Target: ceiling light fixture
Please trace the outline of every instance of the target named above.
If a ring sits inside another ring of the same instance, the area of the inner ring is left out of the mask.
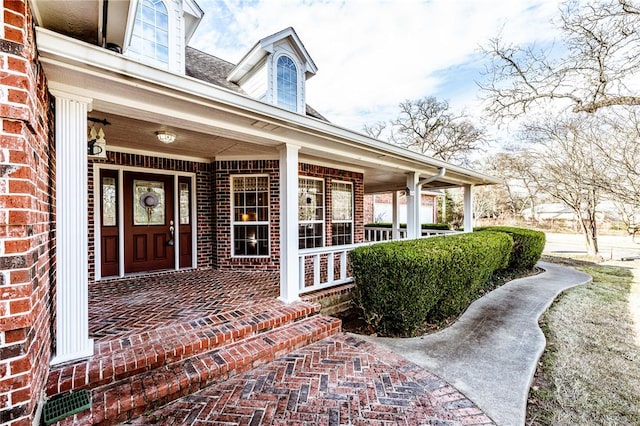
[[[164,131],[157,131],[156,134],[158,140],[166,144],[169,144],[175,141],[176,137],[176,135],[172,133]]]

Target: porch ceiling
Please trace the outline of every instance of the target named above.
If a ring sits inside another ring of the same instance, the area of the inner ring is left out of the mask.
[[[219,135],[205,133],[168,124],[164,121],[147,121],[95,110],[88,114],[91,118],[102,119],[107,119],[110,124],[103,127],[108,149],[118,151],[145,151],[151,155],[158,154],[165,156],[186,157],[209,162],[220,156],[254,157],[278,155],[273,148]],[[156,135],[156,131],[166,131],[176,134],[176,140],[170,144],[165,144],[159,141]],[[103,125],[97,124],[98,128]]]
[[[278,144],[271,146],[253,143],[220,135],[205,133],[156,122],[146,121],[105,112],[94,110],[87,116],[98,119],[106,119],[110,124],[106,126],[97,123],[97,127],[103,127],[106,137],[108,151],[135,152],[209,162],[219,159],[278,158]],[[389,167],[380,163],[373,163],[369,160],[361,160],[329,156],[319,147],[318,149],[302,148],[300,154],[300,160],[317,164],[323,164],[331,167],[362,172],[364,176],[365,192],[372,193],[406,189],[407,170]],[[461,185],[456,180],[454,175],[446,179],[441,179],[425,186],[425,189],[430,188],[455,187]],[[170,144],[161,143],[156,136],[156,132],[162,130],[177,134],[176,140]],[[437,174],[435,167],[432,174]]]
[[[302,116],[190,77],[174,74],[135,62],[113,52],[46,30],[38,28],[39,53],[51,90],[90,99],[92,108],[89,117],[107,120],[113,124],[105,128],[108,149],[124,150],[209,161],[216,159],[278,158],[279,147],[286,143],[299,146],[300,160],[363,172],[365,179],[365,191],[369,193],[406,189],[407,174],[415,172],[423,179],[437,175],[441,168],[446,168],[446,174],[423,188],[455,187],[467,184],[479,185],[496,183],[495,178],[429,158],[310,117]],[[177,135],[176,141],[168,146],[159,142],[154,133],[160,130],[171,131]]]

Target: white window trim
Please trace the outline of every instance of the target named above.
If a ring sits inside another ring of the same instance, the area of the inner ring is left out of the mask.
[[[176,48],[174,44],[175,32],[175,28],[176,17],[170,1],[165,0],[161,0],[167,10],[168,30],[168,59],[167,63],[145,57],[136,53],[134,54],[129,50],[134,32],[138,8],[141,7],[141,1],[131,2],[132,6],[130,10],[129,24],[126,35],[123,50],[123,54],[129,58],[135,61],[158,68],[168,70],[173,70],[173,63],[172,59]]]
[[[322,220],[315,220],[301,221],[298,214],[298,225],[307,224],[322,224],[322,242],[320,247],[326,247],[326,182],[324,178],[320,178],[301,175],[302,176],[298,176],[298,185],[301,189],[300,181],[304,179],[309,180],[313,180],[322,182],[322,209]],[[299,195],[298,193],[298,210],[299,208]],[[299,231],[298,233],[298,243],[300,238]]]
[[[271,80],[272,84],[272,104],[281,108],[287,109],[278,105],[278,99],[277,92],[278,88],[277,77],[277,65],[280,57],[284,56],[290,59],[294,64],[296,68],[297,81],[296,112],[302,114],[306,113],[305,108],[304,80],[304,76],[302,72],[302,65],[294,54],[286,50],[279,50],[272,56],[272,64],[271,68],[272,72],[272,76]]]
[[[230,177],[230,220],[231,226],[230,257],[235,259],[252,258],[270,258],[271,254],[271,232],[270,219],[266,221],[237,222],[234,218],[235,205],[234,201],[235,197],[234,186],[234,178],[243,178],[250,177],[255,178],[266,177],[268,182],[269,192],[268,190],[267,217],[271,218],[271,202],[270,204],[271,193],[270,188],[271,180],[268,174],[232,174]],[[235,249],[234,243],[235,241],[235,224],[247,225],[249,224],[258,226],[263,225],[267,226],[268,235],[267,239],[268,243],[267,249],[268,253],[265,255],[234,255]]]
[[[354,186],[353,182],[337,180],[332,180],[331,184],[332,186],[332,192],[331,197],[332,203],[331,207],[332,211],[332,224],[337,223],[351,223],[351,244],[354,240],[355,222],[355,199]],[[333,199],[334,201],[333,192],[333,184],[340,184],[347,185],[351,187],[351,195],[352,199],[351,204],[351,220],[335,220],[333,213]],[[333,239],[333,232],[332,234],[332,241]]]

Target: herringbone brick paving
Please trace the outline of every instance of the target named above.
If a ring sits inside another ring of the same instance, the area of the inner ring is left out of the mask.
[[[93,408],[59,422],[64,425],[113,424],[198,390],[206,386],[270,361],[291,351],[339,332],[341,322],[334,318],[318,315],[321,304],[303,301],[286,305],[276,299],[278,287],[277,273],[228,273],[212,270],[158,274],[103,282],[91,286],[90,328],[96,332],[95,353],[93,357],[51,369],[47,383],[47,396],[53,396],[73,390],[86,388],[92,391]]]
[[[89,334],[97,343],[118,339],[181,322],[187,322],[217,315],[232,315],[237,306],[277,298],[279,294],[279,274],[272,272],[233,272],[208,269],[166,273],[148,276],[103,281],[89,285]]]
[[[494,423],[466,397],[444,381],[393,353],[367,342],[343,334],[329,338],[288,354],[270,363],[175,401],[160,409],[127,423],[138,425],[318,425],[482,425]]]
[[[320,308],[318,302],[284,305],[276,300],[279,286],[277,274],[265,272],[250,273],[199,270],[106,281],[90,285],[90,333],[95,340],[96,355],[91,359],[52,370],[47,386],[49,395],[85,387],[93,388],[94,408],[61,422],[66,425],[99,423],[112,424],[117,418],[121,421],[181,395],[187,396],[133,422],[137,424],[182,425],[243,424],[303,425],[308,424],[347,424],[387,425],[394,424],[492,424],[490,420],[465,397],[441,380],[401,358],[371,344],[345,336],[333,337],[286,355],[291,350],[315,340],[309,333],[320,333],[317,338],[333,334],[336,326],[314,316]],[[251,371],[246,369],[274,359],[274,355],[282,358]],[[201,387],[231,377],[228,381],[216,384],[190,396]],[[232,368],[241,376],[230,376]],[[318,323],[310,328],[304,324]]]

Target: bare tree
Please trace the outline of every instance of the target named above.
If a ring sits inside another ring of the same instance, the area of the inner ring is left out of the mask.
[[[531,178],[527,172],[533,161],[528,155],[527,150],[521,150],[512,147],[505,152],[498,153],[488,159],[484,168],[488,173],[501,178],[508,198],[509,207],[514,216],[522,215],[524,209],[529,208],[531,209],[533,220],[537,222],[536,211],[536,206],[540,197],[541,189],[534,179]]]
[[[640,210],[640,113],[633,108],[625,108],[610,112],[601,118],[600,130],[604,136],[593,141],[606,167],[597,185],[605,191],[610,194],[611,198],[625,204],[636,210]]]
[[[624,225],[627,231],[632,237],[632,241],[635,242],[635,238],[638,231],[640,231],[640,206],[630,204],[622,202],[619,200],[614,201],[614,205],[620,217],[620,220]]]
[[[554,47],[565,52],[560,59],[554,58],[554,49],[539,50],[534,47],[521,47],[508,44],[499,36],[482,49],[491,62],[486,71],[487,81],[479,84],[484,91],[488,114],[497,119],[508,119],[520,116],[532,108],[550,100],[562,101],[576,112],[592,113],[600,109],[615,106],[640,106],[640,97],[637,93],[637,79],[640,73],[640,7],[631,0],[567,0],[561,7],[560,26],[562,38]]]
[[[386,130],[390,142],[432,157],[460,164],[466,164],[469,153],[480,148],[486,141],[484,129],[478,128],[462,114],[456,115],[450,111],[448,101],[438,100],[434,97],[427,97],[419,100],[407,100],[401,103],[399,116],[387,124],[381,121],[370,126],[365,126],[364,130],[372,137],[379,138]]]
[[[572,209],[578,220],[578,224],[585,237],[589,254],[598,255],[596,207],[601,199],[602,191],[596,183],[603,179],[602,174],[606,167],[596,145],[602,143],[598,120],[579,119],[548,118],[525,126],[522,135],[524,141],[537,144],[527,150],[527,155],[531,163],[525,172],[540,188]]]
[[[382,121],[377,122],[370,125],[365,125],[363,129],[366,134],[371,137],[375,139],[379,139],[383,137],[383,134],[387,127],[386,123]]]

